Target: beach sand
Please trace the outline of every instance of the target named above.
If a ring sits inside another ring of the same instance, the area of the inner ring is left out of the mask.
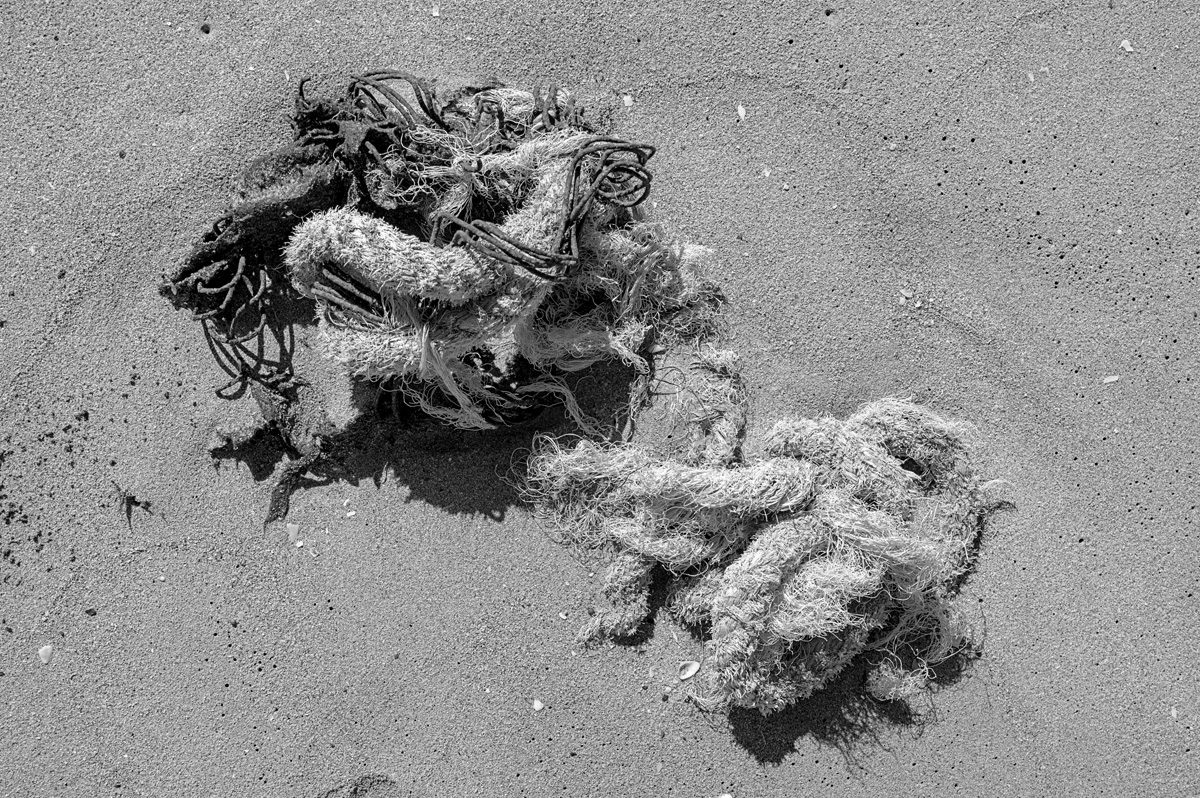
[[[3,553],[0,567],[0,796],[315,796],[365,774],[389,774],[395,783],[363,794],[428,796],[1187,795],[1200,791],[1197,751],[1197,460],[1200,455],[1197,102],[1200,78],[1193,12],[1128,2],[844,5],[546,3],[128,3],[25,3],[0,10],[6,124],[3,157],[0,326]],[[704,648],[663,617],[642,645],[580,650],[573,637],[600,585],[593,566],[551,542],[505,480],[521,435],[501,436],[484,447],[457,433],[396,454],[380,478],[311,486],[292,500],[296,539],[261,525],[273,481],[261,464],[213,463],[206,449],[214,428],[256,410],[212,395],[222,380],[196,325],[161,299],[156,287],[228,202],[231,181],[250,159],[285,141],[295,81],[390,66],[441,79],[442,86],[491,75],[517,86],[550,80],[616,105],[615,132],[656,146],[653,214],[687,239],[713,248],[754,401],[751,442],[781,415],[845,414],[877,396],[908,396],[976,425],[987,446],[987,469],[1018,508],[995,519],[962,600],[987,628],[984,655],[960,680],[904,708],[866,702],[850,680],[783,715],[704,715],[684,700],[675,669]]]

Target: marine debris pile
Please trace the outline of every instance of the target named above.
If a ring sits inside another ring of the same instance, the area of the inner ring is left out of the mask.
[[[704,335],[722,298],[693,268],[702,251],[672,242],[637,212],[650,190],[652,147],[598,134],[570,94],[556,87],[527,91],[496,85],[462,88],[439,95],[428,81],[394,70],[354,77],[341,96],[312,100],[301,83],[293,115],[294,141],[255,162],[242,177],[233,208],[216,222],[164,287],[167,298],[202,322],[215,354],[231,378],[227,392],[255,385],[278,391],[302,376],[264,354],[263,343],[293,320],[280,306],[305,298],[317,345],[352,378],[375,382],[385,392],[437,419],[468,429],[484,429],[521,419],[551,403],[562,403],[580,427],[595,434],[601,428],[579,409],[565,376],[605,360],[619,361],[648,376],[647,350],[679,337]]]
[[[256,161],[242,176],[232,208],[215,222],[162,290],[177,307],[191,311],[229,380],[217,393],[235,398],[248,390],[295,457],[285,465],[268,520],[283,517],[293,481],[335,454],[338,430],[320,408],[320,397],[289,357],[298,329],[355,384],[375,386],[378,403],[401,403],[443,423],[474,431],[519,422],[553,404],[562,405],[581,437],[536,440],[524,493],[571,545],[610,556],[602,606],[580,633],[588,641],[635,636],[651,614],[650,593],[656,574],[669,580],[668,612],[706,637],[709,653],[696,699],[704,708],[752,707],[772,713],[818,691],[861,655],[871,660],[867,689],[882,700],[909,697],[927,686],[937,665],[971,648],[971,632],[951,599],[973,563],[981,520],[988,508],[965,428],[906,401],[877,400],[846,419],[791,419],[775,423],[760,454],[743,454],[748,399],[735,352],[722,348],[722,291],[699,273],[706,249],[677,242],[643,216],[654,148],[600,133],[571,95],[555,86],[527,91],[491,84],[438,92],[430,82],[400,71],[357,75],[339,95],[311,98],[302,82],[294,105],[292,142]],[[629,436],[633,427],[591,418],[577,400],[571,376],[604,361],[625,364],[632,379],[609,388],[628,421],[634,419],[666,382],[659,372],[667,357],[687,361],[676,387],[687,447],[670,455]]]

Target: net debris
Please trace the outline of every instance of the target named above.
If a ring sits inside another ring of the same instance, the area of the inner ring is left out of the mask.
[[[163,288],[175,306],[192,310],[232,380],[225,390],[252,382],[276,388],[294,378],[285,365],[263,358],[261,341],[284,322],[275,311],[281,301],[309,300],[317,345],[352,377],[376,382],[427,414],[463,428],[484,429],[509,422],[551,402],[562,402],[582,428],[596,433],[597,425],[580,411],[563,376],[604,360],[619,360],[647,374],[646,349],[662,339],[693,332],[714,318],[721,294],[696,269],[704,251],[674,242],[637,211],[650,190],[652,147],[596,133],[571,95],[556,87],[527,91],[497,85],[466,87],[440,95],[428,81],[396,70],[359,75],[337,99],[312,99],[300,85],[293,117],[294,141],[256,162],[243,176],[234,207],[217,221]]]
[[[701,274],[708,250],[678,241],[643,215],[654,148],[598,131],[571,94],[555,86],[527,91],[492,83],[439,92],[431,82],[397,70],[356,75],[337,96],[311,96],[302,81],[294,104],[292,141],[253,163],[241,177],[232,207],[213,224],[161,290],[176,307],[191,311],[228,380],[219,396],[251,395],[289,452],[267,520],[285,517],[292,488],[310,470],[342,460],[339,425],[326,410],[326,391],[293,368],[297,330],[356,386],[375,386],[377,404],[403,404],[447,425],[476,430],[518,423],[551,404],[561,405],[582,437],[539,437],[529,461],[524,494],[573,546],[608,554],[604,601],[579,634],[587,641],[634,636],[651,615],[651,584],[661,574],[670,582],[666,611],[705,636],[709,652],[695,680],[695,700],[705,708],[751,707],[773,713],[820,690],[860,655],[871,660],[867,689],[879,699],[902,699],[925,689],[939,664],[973,649],[972,630],[952,600],[974,561],[981,521],[993,507],[975,466],[967,428],[895,398],[871,402],[846,419],[786,419],[775,424],[759,453],[744,454],[749,399],[735,353],[722,347],[722,292]],[[632,422],[667,382],[660,373],[663,353],[691,353],[676,393],[686,446],[670,454],[631,439]],[[571,377],[602,362],[625,364],[633,379],[620,387],[626,426],[591,418],[578,401]],[[222,444],[236,447],[261,429],[225,434]]]

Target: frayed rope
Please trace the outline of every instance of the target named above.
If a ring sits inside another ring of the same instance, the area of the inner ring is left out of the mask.
[[[820,690],[860,654],[873,658],[867,689],[881,700],[908,697],[927,687],[938,664],[972,648],[971,629],[951,599],[971,565],[979,523],[989,501],[973,465],[968,429],[907,401],[887,399],[869,403],[843,422],[833,418],[784,420],[772,428],[761,456],[745,459],[739,450],[746,420],[745,397],[732,352],[703,350],[693,371],[701,384],[688,424],[694,434],[690,451],[677,458],[659,457],[636,445],[582,441],[567,449],[552,438],[540,438],[530,462],[524,493],[573,545],[613,553],[602,587],[606,602],[579,632],[584,641],[631,636],[647,621],[652,573],[661,567],[670,577],[666,609],[681,622],[706,631],[708,654],[695,700],[704,708],[755,707],[765,714],[777,711]]]

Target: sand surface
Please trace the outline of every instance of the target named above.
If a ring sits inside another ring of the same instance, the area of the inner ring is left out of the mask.
[[[365,773],[393,774],[397,783],[369,795],[492,796],[1190,795],[1199,792],[1197,654],[1200,281],[1199,55],[1192,4],[1078,3],[637,4],[441,2],[374,3],[7,3],[0,11],[6,126],[3,146],[0,330],[3,542],[0,581],[0,796],[314,796]],[[588,567],[550,542],[502,479],[512,451],[455,440],[430,450],[399,453],[381,478],[316,486],[297,495],[291,507],[304,547],[260,527],[272,480],[242,464],[214,468],[205,446],[216,425],[254,410],[213,396],[221,378],[196,327],[157,296],[157,283],[227,204],[231,179],[249,159],[284,141],[295,79],[387,66],[455,81],[489,74],[518,85],[552,78],[594,97],[633,96],[615,115],[618,133],[655,144],[655,215],[718,253],[760,432],[781,414],[845,413],[876,396],[907,395],[976,424],[989,445],[989,468],[1019,507],[994,524],[965,597],[987,621],[986,653],[964,679],[906,710],[865,703],[849,685],[766,722],[753,712],[709,718],[681,699],[674,671],[703,648],[663,618],[643,645],[581,652],[572,637],[598,586]],[[122,514],[115,484],[151,506]]]

